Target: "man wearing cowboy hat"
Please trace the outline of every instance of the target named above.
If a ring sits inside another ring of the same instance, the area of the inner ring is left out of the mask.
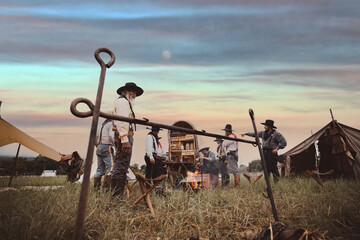
[[[162,159],[164,158],[164,154],[161,143],[160,143],[158,134],[161,129],[159,127],[153,126],[147,136],[145,141],[146,151],[145,157],[146,167],[146,178],[149,179],[153,179],[160,176],[161,174],[161,167]]]
[[[238,142],[230,140],[224,140],[223,143],[223,147],[225,148],[227,155],[225,162],[226,163],[228,164],[230,171],[234,176],[235,184],[234,182],[235,187],[239,185],[240,183],[240,173],[238,167]],[[233,133],[232,126],[231,124],[226,124],[225,129],[221,129],[225,131],[225,136],[227,136],[233,138],[237,138],[237,136]]]
[[[113,197],[122,196],[123,194],[127,179],[126,175],[129,167],[132,153],[133,139],[134,132],[136,128],[135,124],[131,124],[127,122],[118,121],[114,121],[115,127],[115,142],[116,152],[113,171],[112,175],[111,186],[114,191]],[[115,100],[114,105],[114,114],[125,117],[130,118],[135,118],[135,114],[133,110],[133,105],[135,98],[141,96],[144,92],[142,88],[138,87],[135,83],[130,82],[125,84],[126,85],[121,87],[116,91],[120,96]]]
[[[217,151],[217,157],[219,161],[219,170],[221,175],[221,179],[222,187],[225,187],[229,185],[229,180],[228,165],[226,161],[227,154],[226,153],[225,149],[222,144],[223,143],[223,139],[219,138],[216,138],[214,141],[218,144]]]
[[[264,155],[268,174],[272,173],[273,175],[274,182],[279,182],[279,174],[277,166],[277,162],[278,150],[286,147],[287,143],[283,136],[280,132],[276,131],[277,127],[273,125],[275,124],[273,120],[266,120],[265,123],[260,123],[264,125],[265,131],[259,131],[258,134],[259,138],[262,138],[262,148]],[[255,137],[255,133],[246,133],[240,135],[244,136],[246,135],[248,136]]]
[[[210,184],[213,189],[214,189],[217,187],[218,183],[218,170],[216,164],[216,158],[214,153],[209,150],[211,148],[207,147],[204,147],[198,151],[201,152],[202,156],[199,157],[199,160],[202,160],[202,174],[209,174],[210,178]]]

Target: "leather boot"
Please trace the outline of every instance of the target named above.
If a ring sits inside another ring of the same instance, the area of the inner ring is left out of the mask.
[[[101,185],[101,177],[94,177],[94,189],[99,190]]]
[[[111,178],[111,188],[113,192],[112,198],[119,197],[117,196],[122,197],[124,190],[126,182],[126,178],[125,181],[122,179],[117,179]]]
[[[240,183],[240,176],[241,175],[238,174],[234,175],[235,181],[235,187],[237,187]]]
[[[117,197],[115,196],[119,195],[118,188],[118,179],[111,178],[111,188],[113,195],[112,193],[112,198]]]
[[[110,188],[111,182],[111,177],[110,175],[106,175],[104,176],[103,189],[107,192],[108,192]]]

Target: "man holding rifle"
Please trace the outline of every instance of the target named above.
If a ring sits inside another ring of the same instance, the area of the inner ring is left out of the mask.
[[[276,131],[277,127],[273,125],[275,124],[273,120],[266,120],[265,123],[260,123],[265,125],[265,131],[258,131],[258,137],[262,139],[262,149],[264,154],[266,166],[268,174],[273,173],[274,182],[279,182],[279,174],[277,166],[278,156],[278,150],[286,147],[287,143],[283,136],[280,132]],[[255,133],[245,133],[241,135],[242,137],[246,135],[248,136],[255,137]]]

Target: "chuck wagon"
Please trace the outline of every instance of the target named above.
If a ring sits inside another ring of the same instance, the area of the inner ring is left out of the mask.
[[[187,171],[194,171],[197,162],[196,159],[198,155],[198,142],[196,134],[190,134],[183,132],[173,130],[169,130],[168,134],[169,148],[169,158],[165,162],[167,169],[168,174],[173,186],[177,186],[180,181],[187,176]],[[178,121],[171,126],[173,126],[191,129],[195,129],[191,123],[184,121]]]

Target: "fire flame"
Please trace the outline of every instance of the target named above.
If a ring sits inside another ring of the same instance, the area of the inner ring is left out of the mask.
[[[186,188],[193,189],[197,189],[201,188],[201,180],[199,185],[197,177],[199,173],[199,171],[197,170],[194,172],[187,171],[187,175],[186,180],[187,178],[186,187]]]

